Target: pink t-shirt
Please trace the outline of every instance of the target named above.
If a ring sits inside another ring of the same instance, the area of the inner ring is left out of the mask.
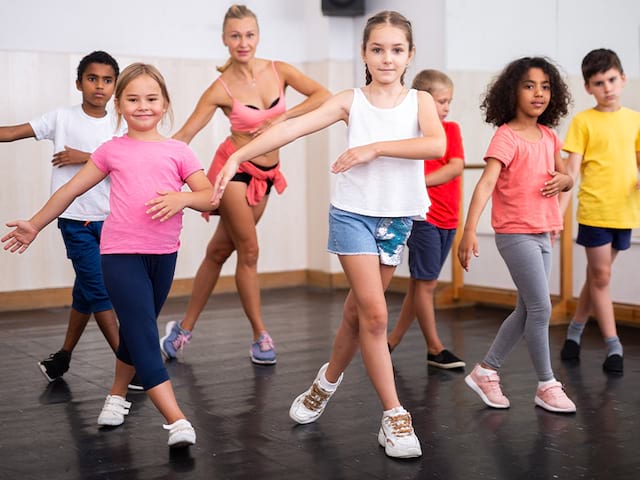
[[[485,161],[491,157],[501,162],[503,166],[492,195],[492,225],[496,233],[538,233],[562,230],[563,224],[557,196],[545,197],[539,191],[551,177],[548,172],[555,170],[555,153],[561,149],[561,142],[552,130],[542,125],[537,125],[541,133],[541,140],[529,141],[522,138],[505,124],[499,127],[492,139],[485,156]]]
[[[185,143],[172,139],[156,142],[148,142],[132,139],[125,135],[121,137],[115,137],[98,148],[91,156],[94,163],[103,172],[109,174],[111,181],[110,204],[110,213],[104,223],[101,237],[100,248],[102,254],[163,254],[176,252],[179,247],[179,237],[182,226],[182,212],[177,213],[167,221],[152,220],[150,215],[144,212],[149,208],[145,203],[158,196],[158,191],[180,191],[188,176],[203,168],[190,148]]]

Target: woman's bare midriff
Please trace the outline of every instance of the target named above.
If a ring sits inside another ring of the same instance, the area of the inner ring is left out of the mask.
[[[279,162],[279,150],[275,150],[269,153],[251,159],[252,163],[259,166],[268,168],[277,165]],[[235,132],[231,132],[230,138],[237,148],[240,148],[249,143],[254,137],[250,134]]]

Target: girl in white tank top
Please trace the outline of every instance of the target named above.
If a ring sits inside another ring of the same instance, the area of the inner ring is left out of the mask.
[[[446,139],[431,96],[425,92],[405,89],[403,82],[404,73],[414,54],[411,26],[408,20],[396,12],[384,11],[370,18],[364,30],[362,52],[367,78],[365,88],[342,91],[313,111],[274,126],[232,155],[216,181],[213,203],[218,202],[227,184],[238,168],[239,163],[280,147],[302,136],[319,130],[339,121],[345,122],[349,128],[349,148],[331,165],[331,171],[339,176],[331,204],[356,220],[359,215],[365,223],[377,217],[383,222],[399,218],[422,217],[428,208],[422,163],[424,159],[441,157],[445,151]],[[384,409],[378,439],[386,454],[393,457],[408,458],[421,456],[421,447],[413,429],[410,414],[402,407],[397,395],[391,360],[387,345],[387,309],[384,294],[396,267],[382,262],[375,254],[338,254],[351,289],[345,302],[344,316],[336,336],[329,362],[321,367],[312,386],[294,400],[289,412],[292,419],[299,423],[310,423],[318,419],[342,379],[344,371],[360,347],[364,364]]]

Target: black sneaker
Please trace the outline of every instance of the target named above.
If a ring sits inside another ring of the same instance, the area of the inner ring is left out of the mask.
[[[38,363],[40,369],[49,382],[51,382],[58,378],[62,377],[64,373],[68,371],[71,358],[71,354],[63,350],[61,350],[52,354],[46,359]]]
[[[580,349],[580,344],[579,344],[573,340],[566,339],[560,354],[561,360],[566,361],[579,361]]]
[[[603,364],[603,370],[607,373],[618,375],[623,375],[623,357],[618,354],[614,354],[607,357]]]
[[[427,354],[427,364],[440,368],[444,369],[465,368],[465,362],[446,349],[443,349],[438,355]]]
[[[137,375],[136,373],[133,378],[128,385],[128,389],[134,391],[143,391],[144,389],[143,385],[142,384]]]

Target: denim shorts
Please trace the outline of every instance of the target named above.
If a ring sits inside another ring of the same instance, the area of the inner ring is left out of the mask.
[[[397,266],[402,262],[402,254],[413,223],[411,217],[373,217],[345,211],[330,205],[329,216],[329,223],[328,252],[340,255],[378,255],[382,265]]]
[[[622,229],[588,226],[579,223],[576,243],[585,247],[597,247],[609,244],[615,249],[619,251],[630,249],[631,233],[631,229]]]
[[[407,242],[409,250],[409,267],[411,278],[418,280],[437,280],[451,248],[452,243],[456,233],[456,229],[442,229],[426,221],[414,221],[410,237]]]
[[[58,223],[67,252],[67,257],[71,260],[76,276],[72,292],[72,307],[80,313],[89,314],[113,309],[104,285],[99,247],[103,221],[89,222],[59,218]]]

